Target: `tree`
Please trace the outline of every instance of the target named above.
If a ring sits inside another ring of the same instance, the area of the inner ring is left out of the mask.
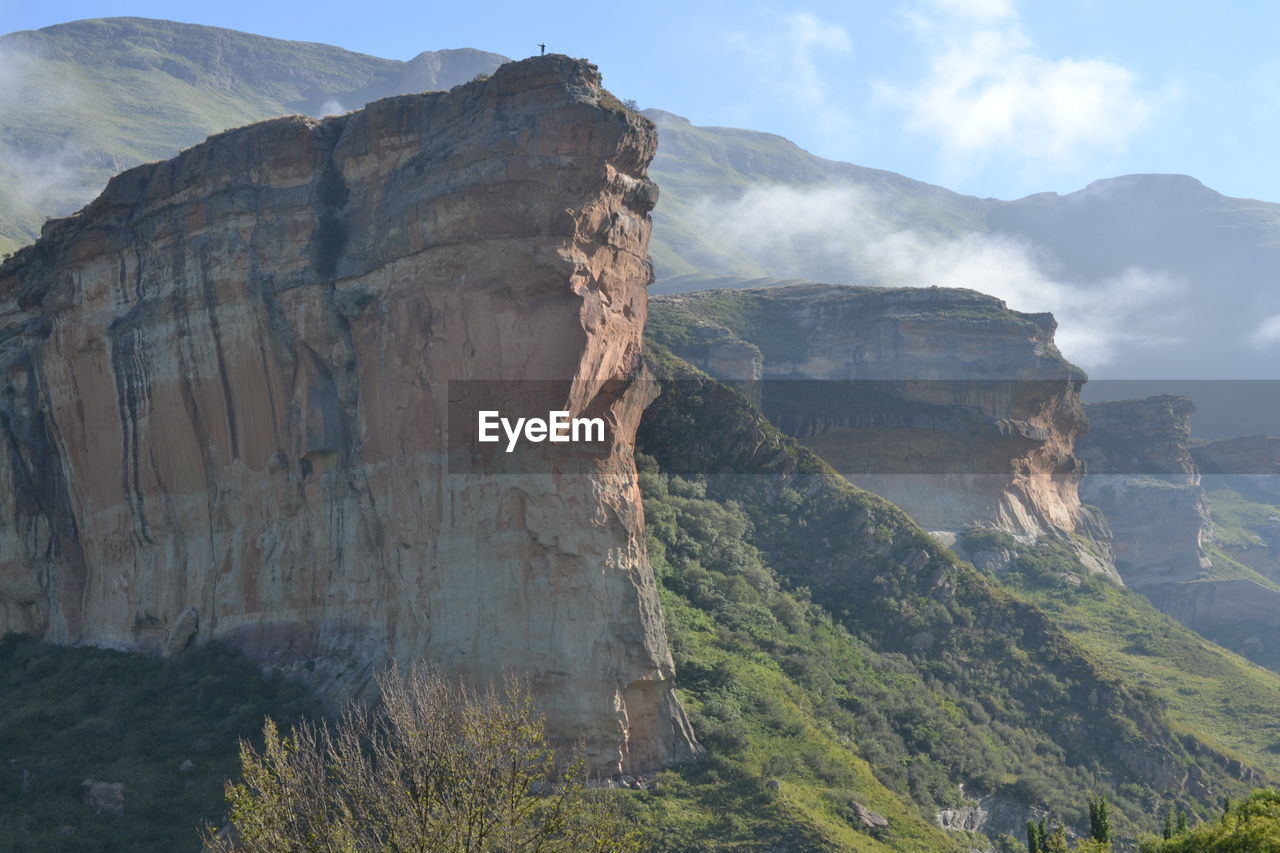
[[[1111,853],[1112,847],[1109,842],[1103,842],[1090,838],[1086,838],[1078,842],[1074,849],[1073,853]]]
[[[1042,825],[1038,826],[1035,822],[1028,820],[1026,826],[1027,848],[1029,853],[1042,853],[1044,838],[1042,834]]]
[[[1168,806],[1165,811],[1163,829],[1162,835],[1165,840],[1171,839],[1175,835],[1174,816],[1174,810],[1172,806]]]
[[[1146,836],[1140,839],[1139,850],[1143,853],[1272,853],[1280,850],[1280,792],[1259,789],[1242,802],[1233,804],[1222,820],[1198,823],[1195,827],[1178,832],[1168,839]]]
[[[1044,842],[1042,849],[1044,853],[1069,853],[1069,847],[1064,825],[1059,824]]]
[[[1090,837],[1094,840],[1104,843],[1110,843],[1112,839],[1112,831],[1108,806],[1104,796],[1095,801],[1091,800],[1089,804],[1090,824]]]
[[[584,787],[584,760],[579,752],[562,762],[547,742],[544,724],[525,688],[510,680],[503,690],[474,691],[450,682],[434,671],[415,666],[406,679],[393,668],[377,678],[382,700],[371,710],[353,703],[335,725],[302,723],[285,738],[269,718],[264,725],[262,752],[242,741],[240,749],[242,780],[225,786],[233,833],[205,834],[211,850],[245,853],[349,853],[357,851],[481,853],[519,851],[622,853],[638,850],[638,837],[627,829],[614,796]]]

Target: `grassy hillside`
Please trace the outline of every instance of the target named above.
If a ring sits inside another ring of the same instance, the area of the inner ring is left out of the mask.
[[[945,715],[943,699],[932,694],[910,669],[881,656],[850,635],[802,591],[788,590],[750,541],[752,523],[740,506],[707,498],[704,480],[666,476],[651,457],[641,457],[641,477],[649,534],[650,557],[662,588],[663,606],[679,672],[680,691],[708,754],[704,761],[658,774],[658,792],[641,796],[636,815],[650,828],[655,850],[791,849],[796,850],[954,850],[961,844],[933,825],[929,811],[912,802],[906,778],[880,779],[870,761],[889,768],[907,757],[907,747],[888,722],[894,715],[912,714],[959,733],[959,727]],[[887,828],[866,827],[858,817],[860,807],[888,819]],[[943,791],[947,800],[956,801],[956,791]]]
[[[1071,636],[1121,679],[1150,691],[1179,730],[1189,732],[1224,753],[1267,772],[1271,778],[1280,778],[1280,720],[1274,713],[1280,705],[1280,676],[1220,647],[1156,609],[1143,595],[1096,577],[1084,577],[1069,550],[1058,543],[1045,543],[1033,548],[1019,545],[1010,538],[991,531],[969,531],[968,549],[1007,548],[1018,555],[999,581],[1052,616]]]
[[[476,50],[440,51],[402,62],[363,55],[326,45],[285,41],[216,28],[137,18],[110,18],[76,22],[0,36],[0,227],[0,253],[34,239],[46,217],[69,213],[91,199],[114,173],[138,163],[168,157],[216,132],[274,116],[295,113],[312,114],[358,108],[371,99],[412,91],[450,87],[496,68],[506,58]]]
[[[883,783],[928,810],[956,802],[956,784],[965,782],[968,791],[1031,807],[1044,807],[1077,823],[1083,819],[1082,791],[1107,794],[1127,835],[1153,827],[1158,807],[1168,799],[1206,813],[1221,795],[1242,792],[1258,775],[1164,712],[1164,701],[1153,690],[1117,672],[1032,603],[1011,594],[940,547],[896,507],[847,483],[817,458],[772,428],[743,397],[661,352],[653,360],[664,390],[642,423],[640,445],[669,477],[682,477],[713,502],[739,507],[749,522],[743,534],[788,589],[805,589],[813,602],[878,658],[895,662],[899,669],[886,694],[862,686],[837,695],[860,721],[882,712],[886,734],[861,732],[854,742]]]
[[[221,820],[223,780],[235,771],[237,739],[258,734],[265,714],[288,722],[314,707],[299,686],[262,676],[255,665],[228,649],[210,645],[168,660],[98,649],[60,647],[11,636],[0,640],[0,849],[12,853],[135,851],[195,851],[199,847],[197,831],[204,822]],[[82,783],[87,780],[124,783],[124,815],[96,814],[84,803]]]

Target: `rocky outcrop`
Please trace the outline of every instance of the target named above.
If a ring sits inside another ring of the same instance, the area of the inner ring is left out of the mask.
[[[1193,439],[1190,448],[1191,454],[1202,472],[1205,485],[1208,490],[1228,489],[1253,504],[1252,511],[1238,518],[1239,523],[1245,528],[1244,535],[1226,538],[1220,537],[1216,543],[1224,553],[1280,584],[1280,435],[1258,435],[1211,441]],[[1275,651],[1280,660],[1280,647]]]
[[[221,134],[171,160],[126,171],[77,216],[47,224],[41,239],[0,268],[0,628],[55,640],[158,652],[215,639],[236,645],[264,664],[349,694],[365,688],[374,669],[388,660],[430,659],[450,673],[482,681],[513,671],[527,677],[560,740],[584,740],[598,773],[652,769],[696,749],[671,684],[672,666],[645,543],[631,442],[649,391],[637,382],[650,269],[646,253],[656,189],[644,172],[657,144],[653,126],[603,90],[595,67],[560,55],[517,62],[452,91],[384,99],[355,114],[323,120],[283,118]],[[535,470],[487,474],[491,450],[458,442],[474,421],[450,422],[450,408],[487,380],[521,381],[522,405],[603,417],[609,425],[604,443],[573,446]]]
[[[1090,431],[1078,446],[1089,472],[1082,485],[1082,498],[1102,509],[1112,529],[1115,564],[1125,583],[1138,589],[1158,607],[1188,627],[1267,666],[1280,667],[1280,591],[1254,577],[1231,577],[1206,554],[1205,544],[1213,533],[1209,499],[1202,484],[1201,459],[1212,472],[1209,478],[1245,491],[1256,490],[1258,481],[1270,486],[1268,454],[1272,445],[1263,437],[1197,443],[1191,439],[1191,416],[1196,409],[1189,398],[1166,395],[1139,400],[1089,404]],[[1238,554],[1264,570],[1269,548],[1264,540],[1255,554]]]
[[[891,499],[929,529],[952,532],[978,522],[1030,537],[1055,532],[1104,532],[1076,495],[1082,469],[1071,448],[1085,421],[1079,393],[1085,374],[1063,359],[1052,342],[1056,323],[1050,315],[1014,313],[1002,301],[973,291],[943,288],[891,289],[804,284],[781,287],[705,292],[654,298],[651,333],[655,340],[719,379],[731,381],[760,401],[770,420],[817,452],[858,485]],[[1097,571],[1110,571],[1104,562],[1088,556]]]
[[[1204,475],[1219,479],[1225,485],[1251,498],[1268,503],[1280,503],[1280,435],[1255,435],[1210,441],[1192,441],[1189,450],[1200,470]]]
[[[1112,529],[1115,564],[1127,584],[1138,588],[1197,579],[1213,566],[1202,545],[1210,529],[1209,509],[1198,470],[1190,452],[1190,418],[1195,409],[1191,399],[1167,395],[1140,400],[1091,404],[1086,408],[1090,428],[1077,445],[1077,452],[1088,464],[1088,473],[1081,486],[1082,500],[1103,510]]]
[[[1002,834],[1017,838],[1024,834],[1027,821],[1044,817],[1043,810],[1029,806],[1014,799],[992,795],[975,799],[966,797],[963,805],[936,812],[936,821],[941,828],[953,832],[983,833],[992,839]]]

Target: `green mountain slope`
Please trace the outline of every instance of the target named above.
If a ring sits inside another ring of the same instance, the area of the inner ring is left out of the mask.
[[[288,724],[318,707],[298,685],[263,676],[250,660],[224,647],[210,646],[191,650],[168,660],[101,649],[60,647],[10,635],[0,640],[0,849],[9,853],[148,851],[194,851],[199,848],[198,833],[207,822],[221,825],[223,781],[237,769],[237,740],[258,734],[265,714]],[[96,812],[84,800],[84,780],[123,784],[123,815]]]
[[[1224,753],[1267,772],[1273,779],[1280,774],[1280,721],[1274,714],[1280,703],[1280,676],[1219,646],[1156,609],[1143,595],[1098,578],[1082,577],[1079,567],[1067,550],[1048,542],[1031,549],[997,533],[977,530],[969,532],[969,551],[1006,547],[1017,556],[997,580],[1047,613],[1080,644],[1126,682],[1149,690],[1178,730],[1188,732]]]
[[[166,157],[217,132],[273,116],[296,113],[317,114],[357,108],[373,99],[406,92],[450,87],[495,69],[506,58],[477,50],[426,52],[407,62],[380,59],[326,45],[284,41],[217,28],[138,18],[110,18],[77,22],[0,36],[0,253],[34,239],[45,218],[71,212],[93,197],[113,174],[138,163]]]
[[[1153,827],[1158,805],[1169,799],[1206,814],[1222,795],[1242,790],[1262,775],[1167,717],[1156,693],[1121,676],[1035,606],[957,560],[890,503],[850,485],[813,455],[773,429],[743,397],[670,356],[658,355],[654,366],[664,388],[642,425],[640,444],[668,476],[692,481],[707,500],[739,507],[750,522],[744,536],[788,588],[800,589],[878,657],[899,665],[886,695],[859,688],[825,693],[863,720],[880,718],[893,736],[858,736],[855,742],[883,782],[929,810],[955,803],[957,783],[1024,818],[1028,807],[1045,807],[1077,824],[1082,820],[1081,792],[1107,793],[1127,834]]]

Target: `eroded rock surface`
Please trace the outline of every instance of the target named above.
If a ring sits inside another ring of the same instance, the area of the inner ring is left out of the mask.
[[[1280,503],[1280,435],[1254,435],[1210,441],[1192,441],[1189,451],[1203,474],[1221,478],[1222,483],[1252,499],[1268,503]]]
[[[1208,478],[1264,498],[1273,476],[1272,446],[1265,436],[1196,443],[1191,438],[1191,417],[1196,409],[1189,398],[1166,395],[1139,400],[1089,404],[1090,431],[1079,446],[1089,470],[1082,487],[1082,498],[1102,509],[1113,529],[1115,563],[1126,583],[1144,593],[1157,607],[1194,630],[1264,665],[1280,669],[1280,591],[1260,577],[1231,577],[1240,567],[1216,566],[1204,547],[1213,533],[1210,500],[1202,484],[1201,459],[1212,472]],[[1262,542],[1250,553],[1235,553],[1236,558],[1265,572],[1270,543]]]
[[[1128,586],[1139,587],[1194,580],[1213,567],[1202,543],[1210,528],[1209,508],[1200,480],[1199,470],[1189,451],[1190,419],[1196,408],[1189,398],[1166,395],[1139,400],[1091,404],[1086,408],[1090,426],[1076,450],[1087,463],[1089,472],[1081,485],[1082,500],[1103,510],[1113,531],[1113,550],[1117,567]]]
[[[1105,540],[1105,528],[1079,500],[1077,490],[1082,471],[1072,447],[1085,422],[1079,392],[1086,375],[1061,357],[1052,340],[1056,324],[1051,315],[1014,313],[1000,300],[973,291],[947,288],[892,289],[800,284],[654,297],[651,332],[657,341],[717,378],[730,381],[760,400],[773,423],[809,446],[858,485],[891,499],[929,530],[954,531],[978,522],[1028,537],[1079,531]],[[1105,561],[1082,553],[1096,571],[1111,572]]]
[[[671,687],[672,665],[646,549],[631,444],[648,392],[636,379],[651,271],[646,252],[656,189],[644,172],[657,144],[654,127],[603,90],[595,66],[557,55],[514,63],[453,91],[389,98],[342,118],[282,118],[218,135],[173,159],[121,173],[81,214],[47,225],[40,241],[0,267],[0,627],[57,641],[163,652],[215,638],[236,645],[266,665],[315,679],[340,694],[360,691],[382,662],[428,659],[475,681],[514,671],[527,677],[561,740],[584,739],[598,773],[636,772],[681,758],[697,748]],[[447,467],[450,392],[462,380],[539,380],[526,403],[604,417],[610,426],[605,444],[555,457],[544,471],[488,476]]]

